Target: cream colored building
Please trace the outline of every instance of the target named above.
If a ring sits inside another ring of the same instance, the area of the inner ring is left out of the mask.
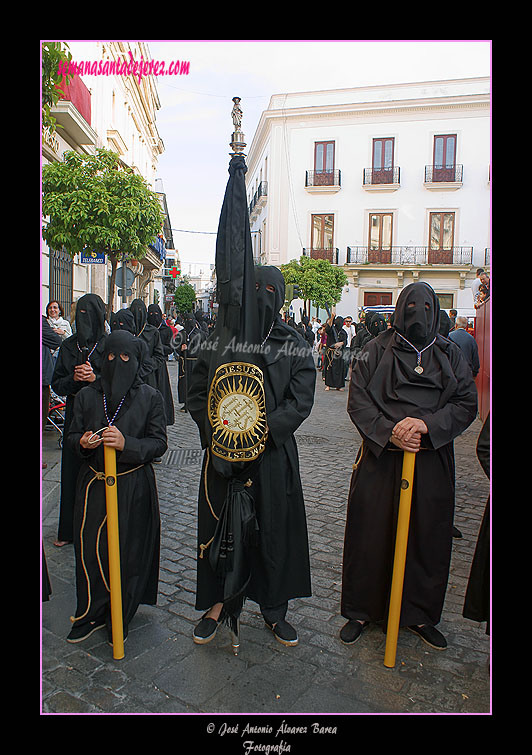
[[[489,269],[490,249],[490,78],[473,78],[273,95],[261,118],[247,155],[247,186],[255,260],[276,266],[305,255],[325,258],[343,267],[349,280],[336,312],[356,317],[361,306],[394,304],[403,286],[418,279],[430,283],[438,294],[443,308],[473,312],[471,285],[478,267]]]
[[[54,133],[43,135],[42,164],[61,160],[65,151],[74,150],[81,154],[94,154],[98,148],[110,149],[118,154],[123,163],[145,178],[151,188],[155,190],[155,179],[159,156],[165,149],[157,130],[156,116],[160,103],[154,76],[110,75],[94,75],[82,73],[69,82],[66,97],[58,102],[51,113],[62,127]],[[79,254],[73,261],[59,251],[50,251],[43,240],[41,275],[43,313],[50,298],[58,298],[66,307],[87,292],[97,293],[107,302],[111,263],[82,263]],[[150,60],[148,44],[141,42],[82,42],[67,42],[74,63],[91,64],[110,61]],[[125,300],[118,297],[118,285],[113,293],[113,310],[119,309],[138,296],[149,303],[152,299],[155,278],[163,266],[163,260],[155,248],[147,248],[145,257],[135,265],[128,264],[135,275],[131,295]]]

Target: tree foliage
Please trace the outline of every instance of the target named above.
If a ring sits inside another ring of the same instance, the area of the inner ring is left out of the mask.
[[[192,285],[188,283],[182,283],[177,286],[174,297],[176,308],[179,313],[183,313],[192,311],[193,305],[196,300],[196,292]]]
[[[43,42],[41,46],[42,54],[42,127],[47,129],[51,132],[55,131],[57,126],[56,120],[51,114],[51,109],[57,102],[64,93],[59,87],[63,78],[63,74],[59,72],[60,68],[60,64],[71,60],[72,55],[68,49],[68,45],[63,46],[62,42]],[[65,74],[66,83],[72,78],[72,74]]]
[[[163,216],[157,194],[149,188],[144,178],[134,173],[132,169],[123,166],[117,154],[105,149],[98,149],[96,155],[81,155],[72,151],[65,152],[63,161],[44,165],[42,173],[43,203],[43,215],[49,219],[42,236],[51,248],[65,250],[72,257],[82,251],[93,251],[106,254],[111,262],[111,273],[110,292],[114,290],[117,262],[126,259],[142,259],[146,254],[147,246],[153,242],[162,226]],[[113,302],[110,295],[108,305],[108,315]]]
[[[328,260],[318,259],[312,259],[306,256],[302,256],[299,261],[293,260],[281,266],[281,270],[285,279],[285,284],[295,284],[300,287],[303,299],[312,301],[319,307],[335,305],[341,298],[343,286],[347,284],[348,280],[342,268],[331,264]]]

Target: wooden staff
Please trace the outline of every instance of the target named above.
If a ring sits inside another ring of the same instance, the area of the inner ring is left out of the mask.
[[[109,577],[113,654],[113,658],[118,660],[124,658],[124,649],[121,580],[118,516],[116,455],[115,449],[104,445],[105,484],[106,488],[107,529],[109,562]]]
[[[391,592],[388,619],[384,663],[386,667],[392,668],[395,664],[403,588],[412,495],[413,480],[416,456],[414,452],[404,451],[403,460],[401,485],[395,547]]]

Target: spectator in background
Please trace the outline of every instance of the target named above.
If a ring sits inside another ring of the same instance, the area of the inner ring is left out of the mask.
[[[480,306],[483,302],[488,300],[490,296],[490,281],[489,277],[487,273],[483,272],[480,276],[480,284],[476,302],[475,303],[476,307]]]
[[[72,328],[69,321],[64,316],[64,312],[61,306],[57,300],[51,300],[46,307],[46,317],[50,326],[61,338],[63,340],[72,335]]]
[[[59,348],[61,344],[61,337],[57,332],[53,330],[45,316],[43,314],[42,319],[42,431],[44,431],[49,408],[50,394],[50,385],[53,373],[54,365],[52,357],[52,352]],[[47,465],[44,461],[41,468],[45,469]]]
[[[450,309],[449,312],[449,318],[451,323],[449,332],[453,330],[454,330],[455,326],[456,316],[457,318],[458,313],[456,309]]]
[[[467,318],[459,315],[456,319],[455,329],[449,333],[448,338],[458,345],[462,351],[472,371],[473,377],[477,377],[480,367],[478,348],[475,338],[466,330],[468,322]]]
[[[480,286],[481,284],[480,276],[485,272],[483,268],[478,268],[476,272],[476,277],[473,281],[471,286],[474,304],[476,304]]]

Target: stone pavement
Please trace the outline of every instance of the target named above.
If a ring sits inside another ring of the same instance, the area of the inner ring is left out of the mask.
[[[345,410],[347,392],[326,391],[318,374],[314,409],[297,433],[301,472],[307,509],[313,588],[313,596],[292,601],[288,616],[298,629],[301,643],[293,649],[282,646],[265,627],[256,603],[246,603],[241,620],[241,647],[238,657],[232,654],[229,630],[221,627],[211,644],[196,647],[190,635],[200,614],[194,609],[195,579],[196,507],[201,461],[198,433],[189,415],[176,409],[176,423],[168,429],[168,450],[156,470],[162,525],[159,600],[157,606],[141,606],[130,626],[124,659],[115,662],[102,630],[76,646],[65,642],[76,603],[73,546],[57,548],[53,545],[57,529],[61,454],[55,429],[44,432],[43,459],[48,465],[42,474],[42,521],[43,541],[53,593],[49,601],[42,604],[42,714],[216,714],[217,748],[231,714],[238,714],[239,737],[244,736],[242,714],[270,714],[276,717],[302,714],[305,721],[318,720],[318,714],[346,723],[345,714],[490,714],[490,641],[484,626],[463,618],[461,613],[472,556],[490,485],[476,458],[475,445],[482,425],[479,419],[455,442],[457,490],[455,522],[464,538],[454,540],[451,571],[441,627],[450,644],[445,652],[434,651],[409,631],[400,630],[396,665],[392,670],[383,666],[385,638],[381,628],[372,624],[353,648],[342,645],[337,636],[344,621],[339,613],[343,538],[350,476],[360,439]],[[176,362],[168,362],[172,386],[176,386]],[[279,746],[282,735],[286,745],[290,733],[269,736]],[[202,730],[208,725],[199,715]]]

